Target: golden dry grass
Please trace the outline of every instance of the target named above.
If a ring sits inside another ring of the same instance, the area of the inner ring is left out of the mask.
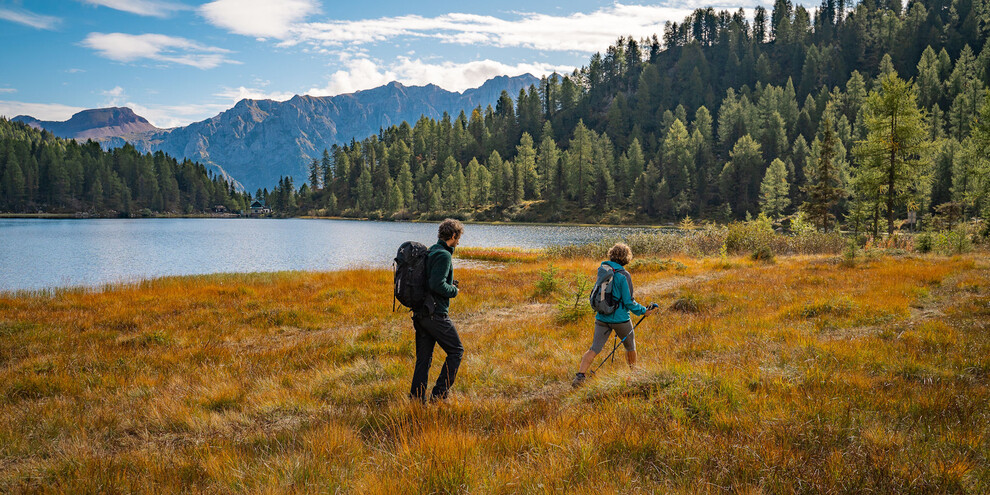
[[[591,315],[559,324],[557,297],[567,298],[576,276],[591,279],[597,260],[555,259],[561,292],[531,298],[547,262],[534,256],[480,255],[504,264],[454,268],[463,291],[451,306],[467,352],[450,402],[425,408],[405,400],[414,359],[411,324],[406,313],[391,313],[390,271],[224,275],[162,279],[95,292],[0,295],[0,493],[104,493],[351,492],[355,493],[712,492],[767,493],[794,492],[989,492],[990,488],[990,337],[990,268],[984,256],[879,258],[844,267],[836,257],[779,257],[773,266],[744,260],[678,258],[634,273],[639,301],[659,301],[667,310],[636,330],[641,369],[630,374],[621,355],[579,391],[568,386],[580,356],[590,343]],[[437,349],[431,379],[438,373],[444,353]]]

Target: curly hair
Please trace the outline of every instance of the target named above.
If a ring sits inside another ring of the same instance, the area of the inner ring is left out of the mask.
[[[463,233],[464,227],[462,223],[455,219],[448,218],[441,222],[438,229],[438,236],[442,241],[447,241],[455,237],[459,237]]]
[[[624,243],[616,243],[613,247],[609,249],[608,254],[609,260],[624,266],[632,260],[632,252],[630,247]]]

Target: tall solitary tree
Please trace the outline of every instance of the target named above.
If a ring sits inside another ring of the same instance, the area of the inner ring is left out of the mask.
[[[858,142],[854,150],[861,168],[877,173],[867,175],[876,177],[880,182],[879,189],[883,196],[887,215],[888,235],[893,233],[896,209],[914,199],[918,192],[924,190],[930,176],[920,160],[929,143],[926,138],[924,116],[916,101],[916,93],[912,83],[899,78],[895,71],[882,75],[877,88],[869,94],[865,108],[865,121],[868,131],[866,139]]]

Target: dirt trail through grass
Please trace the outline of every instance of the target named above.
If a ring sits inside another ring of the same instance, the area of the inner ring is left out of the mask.
[[[717,279],[725,276],[726,272],[711,272],[692,276],[675,276],[658,280],[636,288],[636,294],[644,296],[660,296],[664,294],[681,288],[689,284],[698,284]]]
[[[527,301],[517,304],[484,309],[470,313],[455,315],[455,319],[463,322],[459,328],[465,333],[469,333],[490,328],[496,323],[504,323],[508,321],[521,323],[529,321],[543,320],[553,315],[556,308],[556,304]],[[713,272],[692,276],[675,275],[650,282],[634,289],[639,302],[647,305],[649,297],[661,296],[691,284],[699,284],[723,277],[726,272]]]

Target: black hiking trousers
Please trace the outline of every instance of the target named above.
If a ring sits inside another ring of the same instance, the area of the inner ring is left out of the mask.
[[[426,391],[429,371],[432,361],[435,344],[439,344],[446,354],[446,359],[435,385],[432,390],[430,400],[446,399],[450,388],[453,384],[463,355],[463,348],[458,334],[452,322],[446,314],[414,314],[412,318],[415,330],[416,358],[410,393],[410,398],[426,402]]]

